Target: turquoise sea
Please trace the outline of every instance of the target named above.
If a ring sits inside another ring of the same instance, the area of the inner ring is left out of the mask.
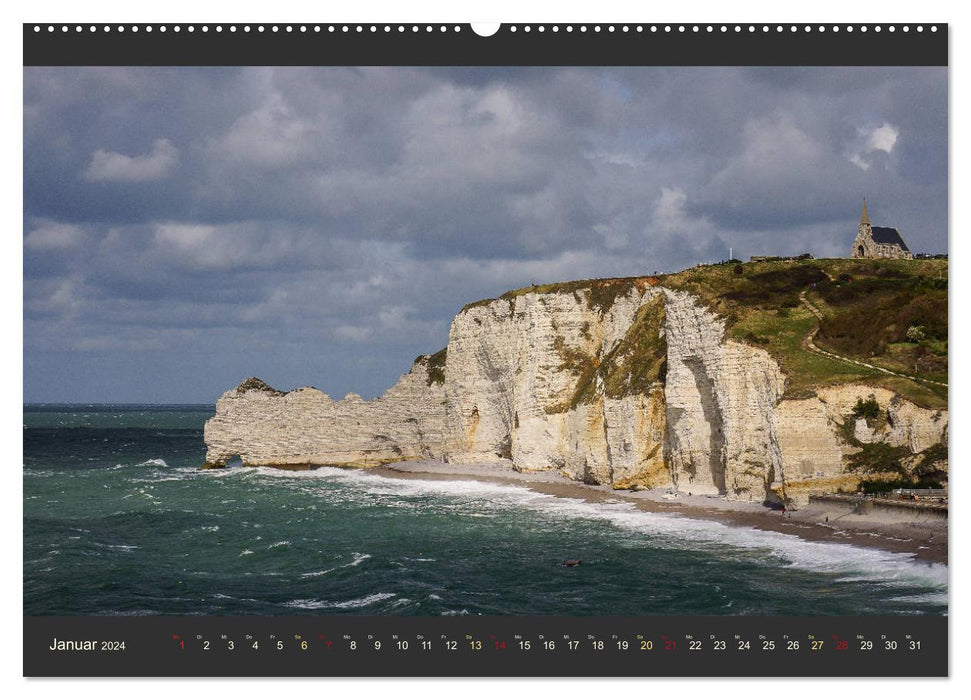
[[[947,566],[916,562],[909,556],[843,545],[809,542],[787,535],[640,511],[620,502],[595,504],[534,493],[522,487],[465,481],[398,480],[333,467],[304,472],[242,467],[203,472],[203,423],[214,412],[211,406],[77,406],[32,405],[24,407],[24,615],[283,615],[308,614],[420,615],[806,615],[947,614]],[[582,559],[580,567],[563,567],[565,559]]]

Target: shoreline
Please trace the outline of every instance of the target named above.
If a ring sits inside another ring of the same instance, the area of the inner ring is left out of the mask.
[[[639,491],[615,490],[607,486],[585,484],[564,477],[553,471],[525,473],[515,471],[506,463],[450,464],[434,461],[409,461],[369,468],[368,472],[389,478],[408,479],[481,481],[522,486],[542,494],[593,502],[627,502],[644,511],[720,522],[729,526],[755,529],[793,535],[809,541],[846,544],[914,555],[915,561],[948,565],[948,521],[944,519],[933,521],[918,521],[881,516],[853,514],[850,508],[826,504],[813,504],[796,511],[781,512],[750,501],[729,501],[722,497],[678,494],[672,497],[669,489],[652,489]]]

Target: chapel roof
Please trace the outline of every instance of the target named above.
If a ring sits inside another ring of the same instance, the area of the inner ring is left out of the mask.
[[[877,227],[875,226],[871,228],[872,234],[872,238],[875,243],[889,245],[895,245],[899,247],[903,250],[909,252],[909,248],[896,228],[888,227]]]

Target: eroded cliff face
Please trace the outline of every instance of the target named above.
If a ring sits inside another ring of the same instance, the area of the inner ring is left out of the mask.
[[[663,349],[663,298],[661,290],[634,287],[626,294],[617,296],[608,308],[598,308],[585,290],[570,294],[527,294],[470,308],[457,317],[451,326],[445,375],[447,442],[445,458],[452,462],[469,462],[507,458],[521,471],[559,469],[574,479],[592,483],[671,484],[670,476],[664,468],[665,411],[663,383],[652,376],[644,379],[645,391],[631,390],[629,376],[622,376],[626,359],[639,352],[638,341],[646,340]],[[643,318],[652,310],[657,311],[651,319]],[[631,337],[642,333],[650,338]]]
[[[446,353],[418,359],[410,372],[380,398],[367,402],[352,394],[337,403],[315,388],[280,393],[253,379],[224,394],[205,430],[208,462],[217,467],[238,454],[246,464],[369,466],[408,459],[430,458],[455,463],[505,460],[521,471],[557,470],[575,480],[618,487],[671,487],[683,492],[757,501],[785,497],[796,502],[859,479],[846,473],[847,459],[860,449],[845,440],[845,423],[857,399],[873,394],[886,413],[885,425],[855,427],[857,445],[877,440],[915,453],[946,440],[947,412],[922,409],[884,390],[852,385],[824,388],[808,399],[783,399],[787,379],[767,351],[726,339],[724,322],[686,293],[635,280],[627,284],[610,284],[549,293],[527,291],[467,307],[453,320]]]
[[[766,351],[731,341],[724,341],[724,322],[684,293],[669,292],[667,309],[668,355],[669,365],[666,390],[672,472],[679,490],[704,494],[723,494],[733,498],[762,500],[767,494],[767,487],[783,469],[774,423],[774,409],[785,389],[785,377]]]
[[[858,384],[846,384],[819,389],[813,398],[781,401],[775,411],[776,432],[783,463],[784,485],[781,478],[773,485],[774,492],[798,505],[805,504],[810,494],[835,492],[839,489],[854,490],[861,476],[847,469],[847,460],[862,451],[860,445],[879,443],[898,448],[912,456],[936,445],[947,445],[948,411],[922,408],[902,399],[889,390]],[[873,396],[883,413],[876,427],[871,427],[865,419],[851,416],[857,400]],[[858,445],[851,444],[846,438],[847,427]]]

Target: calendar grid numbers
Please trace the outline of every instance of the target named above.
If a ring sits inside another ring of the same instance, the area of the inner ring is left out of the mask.
[[[724,676],[938,676],[947,675],[947,617],[903,618],[545,618],[481,617],[473,619],[335,617],[331,618],[162,618],[92,620],[84,618],[32,618],[25,618],[25,675],[182,675],[429,676],[439,675],[558,676],[666,676],[689,675]],[[56,649],[52,640],[80,639],[94,627],[103,638],[87,650]]]

